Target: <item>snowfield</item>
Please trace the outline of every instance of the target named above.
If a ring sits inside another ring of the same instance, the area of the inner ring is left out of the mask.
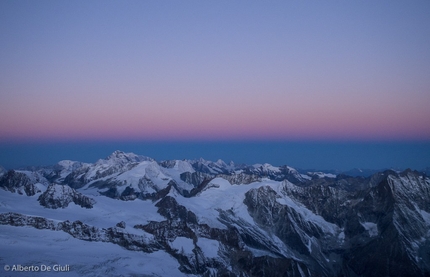
[[[164,251],[159,251],[152,253],[146,253],[139,251],[129,251],[117,245],[99,242],[90,242],[77,239],[63,232],[43,230],[27,227],[17,227],[0,225],[0,240],[1,250],[0,257],[2,265],[0,276],[190,276],[178,271],[179,264],[176,260]],[[40,266],[52,266],[59,265],[63,266],[68,265],[70,270],[65,272],[45,271],[27,273],[10,271],[6,273],[3,269],[4,265]]]

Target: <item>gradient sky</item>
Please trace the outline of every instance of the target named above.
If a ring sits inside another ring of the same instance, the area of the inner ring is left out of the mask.
[[[1,0],[0,6],[0,142],[129,140],[279,140],[430,141],[430,1],[147,1],[13,1]]]

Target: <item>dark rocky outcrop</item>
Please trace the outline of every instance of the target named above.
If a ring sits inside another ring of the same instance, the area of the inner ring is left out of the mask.
[[[62,222],[57,222],[41,217],[36,217],[24,215],[17,213],[2,213],[0,216],[0,225],[23,226],[28,226],[40,229],[45,229],[65,232],[78,239],[88,241],[113,243],[121,246],[129,250],[138,251],[142,251],[150,253],[161,249],[159,244],[145,236],[142,236],[128,233],[122,228],[115,227],[105,228],[100,228],[86,224],[78,220],[71,222],[67,220]]]
[[[126,223],[123,221],[122,221],[118,223],[117,222],[116,227],[123,228],[123,229],[126,228]]]
[[[170,196],[166,196],[157,203],[155,206],[159,208],[157,212],[164,216],[168,219],[171,220],[175,220],[179,219],[179,220],[195,224],[197,223],[197,219],[196,215],[192,212],[187,210],[184,206],[179,205],[176,200],[176,199]]]
[[[72,202],[84,208],[92,208],[95,203],[95,200],[80,193],[69,187],[65,185],[51,184],[44,193],[39,196],[38,200],[41,205],[47,208],[55,209],[60,208],[65,208]]]
[[[227,180],[228,181],[233,185],[246,185],[254,182],[258,182],[262,180],[260,176],[255,174],[250,174],[240,173],[238,174],[234,174],[226,175],[222,174],[217,176]]]
[[[0,187],[6,190],[14,193],[25,194],[28,196],[32,196],[42,191],[36,187],[34,183],[26,174],[12,170],[11,170],[6,173],[0,176]]]

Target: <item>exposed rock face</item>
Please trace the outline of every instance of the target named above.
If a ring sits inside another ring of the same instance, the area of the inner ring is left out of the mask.
[[[197,172],[189,173],[191,172],[185,172],[180,175],[180,179],[190,185],[192,185],[187,188],[185,188],[180,186],[175,182],[173,182],[173,185],[177,191],[181,194],[186,197],[191,197],[202,191],[209,183],[214,177],[214,176],[205,173]]]
[[[386,178],[375,187],[368,190],[349,212],[345,226],[345,233],[350,239],[350,248],[343,256],[346,265],[358,274],[366,276],[430,276],[430,249],[429,245],[430,233],[430,221],[428,216],[430,208],[430,191],[429,180],[417,173],[409,170],[399,174],[393,174],[393,172],[385,172]],[[382,268],[381,264],[388,265]],[[364,263],[368,267],[362,267]],[[364,253],[374,253],[369,255]]]
[[[26,174],[12,170],[11,170],[6,173],[0,177],[0,187],[6,190],[14,193],[25,194],[28,196],[32,196],[42,191],[36,187],[34,183]]]
[[[212,175],[199,172],[192,172],[194,173],[189,172],[185,172],[180,175],[180,179],[185,182],[194,186],[195,187],[199,186],[201,183],[208,179],[213,179],[213,177]]]
[[[166,196],[156,204],[156,207],[159,207],[158,212],[159,213],[165,217],[170,220],[178,220],[178,219],[183,221],[195,224],[197,223],[197,218],[195,214],[190,211],[189,211],[183,206],[179,205],[175,199],[176,198],[174,198],[170,196]]]
[[[125,201],[134,200],[139,196],[139,192],[137,192],[131,187],[126,187],[122,193],[121,194],[120,199]]]
[[[245,171],[250,174],[254,174],[263,177],[278,181],[287,180],[290,182],[295,184],[304,182],[307,180],[295,169],[288,166],[275,167],[268,164],[261,165],[255,165],[251,167],[247,167]]]
[[[174,181],[169,182],[167,187],[159,190],[158,189],[154,192],[150,193],[145,190],[139,190],[131,186],[127,186],[120,194],[118,187],[113,185],[108,189],[104,191],[99,191],[101,195],[103,195],[110,198],[123,200],[124,201],[132,201],[136,199],[140,199],[144,200],[149,199],[154,200],[154,201],[162,198],[167,195],[170,190],[172,186],[177,185]]]
[[[239,173],[240,174],[222,175],[224,174],[220,175],[217,176],[227,180],[233,185],[242,185],[242,184],[246,185],[254,182],[258,182],[262,180],[260,176],[255,174],[251,174]]]
[[[148,224],[135,226],[135,228],[141,229],[149,233],[154,235],[156,240],[163,248],[167,252],[176,258],[181,265],[180,270],[189,274],[195,274],[203,276],[211,276],[212,269],[216,269],[217,276],[282,276],[286,274],[289,276],[311,276],[310,274],[315,272],[307,268],[303,263],[287,258],[275,258],[270,256],[258,257],[254,257],[250,251],[246,249],[246,245],[242,239],[247,236],[242,235],[240,230],[232,226],[227,229],[212,228],[205,224],[197,224],[195,215],[184,207],[180,205],[171,197],[167,196],[164,200],[157,203],[160,213],[170,219],[162,222],[152,222]],[[205,239],[213,240],[218,242],[218,253],[217,257],[206,257],[198,242]],[[193,241],[193,248],[192,253],[184,253],[173,248],[171,243],[178,238],[187,238]],[[303,271],[304,275],[299,274]]]
[[[85,224],[78,220],[78,221],[71,222],[67,220],[62,222],[57,222],[41,217],[36,217],[24,215],[16,213],[4,213],[0,215],[0,224],[4,225],[19,226],[30,226],[39,229],[47,229],[57,231],[62,231],[67,233],[78,239],[90,241],[107,242],[117,244],[129,250],[138,251],[142,251],[150,253],[159,250],[160,248],[156,242],[145,236],[141,236],[127,233],[121,228],[113,227],[105,229]]]
[[[72,202],[84,208],[92,208],[95,203],[95,200],[80,193],[69,187],[65,185],[51,184],[44,193],[39,196],[38,200],[41,205],[47,208],[55,209],[60,208],[65,208]]]
[[[398,174],[392,171],[387,171],[371,178],[380,182],[376,185],[360,190],[346,191],[338,188],[318,185],[306,187],[299,187],[288,183],[284,185],[283,192],[296,201],[303,204],[310,210],[341,229],[337,232],[338,240],[332,234],[319,230],[318,226],[314,226],[297,222],[307,222],[299,218],[291,220],[293,214],[282,216],[282,221],[276,219],[283,213],[275,201],[267,202],[274,193],[267,192],[268,188],[248,192],[245,201],[257,223],[270,229],[275,233],[281,231],[278,237],[295,238],[295,243],[287,242],[294,249],[303,251],[306,244],[306,236],[317,239],[312,241],[312,252],[306,255],[314,256],[314,242],[318,242],[318,249],[327,259],[320,257],[314,257],[323,266],[326,277],[335,274],[349,276],[421,276],[427,276],[430,272],[429,254],[430,222],[428,217],[430,204],[429,181],[417,172],[408,171]],[[326,263],[325,260],[334,260],[336,263]],[[303,226],[313,227],[309,230],[304,230]],[[288,226],[294,226],[292,231]]]
[[[116,227],[123,228],[123,229],[126,228],[126,223],[123,221],[122,221],[118,223],[117,222]]]
[[[244,202],[247,206],[250,214],[261,228],[267,230],[278,237],[285,245],[289,246],[288,252],[279,250],[278,254],[289,258],[298,258],[306,262],[307,266],[311,269],[323,273],[327,276],[335,275],[338,273],[333,271],[331,262],[327,262],[326,257],[321,253],[325,245],[337,246],[336,236],[338,232],[337,226],[333,224],[328,224],[322,220],[319,225],[317,220],[308,218],[305,211],[300,211],[289,205],[281,204],[282,200],[278,202],[279,197],[275,191],[269,187],[261,187],[258,189],[253,189],[247,192]],[[269,250],[273,252],[275,245],[273,244]]]
[[[14,213],[10,212],[8,213],[4,213],[0,214],[0,224],[4,225],[19,226],[29,226],[34,227],[38,229],[46,229],[55,230],[57,225],[53,220],[50,220],[43,217],[36,217],[24,215],[18,213]]]
[[[218,162],[207,161],[203,159],[201,159],[194,161],[190,161],[191,164],[194,169],[198,172],[200,172],[213,175],[220,174],[231,174],[235,167],[229,166],[221,160],[216,161]]]

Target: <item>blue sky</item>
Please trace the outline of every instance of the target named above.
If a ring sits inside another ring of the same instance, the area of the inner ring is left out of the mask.
[[[429,160],[419,154],[429,152],[426,143],[430,141],[430,50],[430,1],[314,1],[53,1],[0,1],[0,138],[0,146],[16,156],[2,154],[3,165],[11,159],[32,160],[29,156],[19,156],[28,145],[60,144],[73,141],[81,145],[91,142],[116,141],[218,142],[221,146],[223,141],[300,142],[373,142],[409,144],[411,153],[422,147],[415,160],[404,159],[410,164],[429,165]],[[254,155],[281,163],[289,163],[278,151],[262,147]],[[345,150],[338,150],[344,164],[367,157],[369,165],[381,156],[379,152],[361,157],[354,155],[342,156]],[[233,160],[245,160],[246,151]],[[318,159],[308,153],[309,164]],[[197,147],[203,157],[212,155]],[[407,154],[392,149],[399,154],[397,161]],[[393,159],[386,159],[387,168]],[[320,168],[325,168],[321,159]]]

